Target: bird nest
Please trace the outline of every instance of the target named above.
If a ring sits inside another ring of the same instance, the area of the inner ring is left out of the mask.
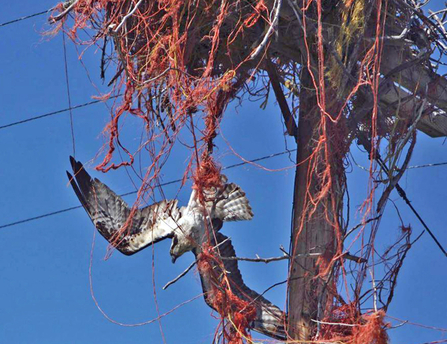
[[[273,8],[271,4],[243,0],[235,1],[129,1],[104,1],[80,0],[66,3],[60,6],[53,15],[53,21],[64,22],[70,12],[74,17],[74,25],[67,31],[72,39],[79,41],[78,33],[82,29],[94,29],[94,38],[87,43],[102,46],[101,76],[105,77],[105,70],[113,65],[116,69],[109,83],[117,93],[123,90],[122,104],[114,112],[112,121],[107,129],[110,135],[109,150],[103,162],[97,168],[103,171],[133,162],[133,155],[119,142],[118,120],[126,111],[142,119],[151,137],[162,140],[160,151],[166,153],[183,127],[190,124],[192,115],[199,112],[203,117],[202,131],[196,139],[199,144],[198,150],[207,156],[212,152],[214,139],[223,112],[228,103],[244,88],[249,88],[249,81],[254,80],[256,69],[265,53],[266,28],[270,27]],[[117,144],[129,154],[129,161],[116,165],[110,161]],[[113,43],[112,56],[106,54],[106,46]]]
[[[248,0],[226,1],[168,0],[164,1],[132,0],[71,0],[60,5],[53,14],[52,20],[62,25],[70,13],[74,18],[74,24],[66,29],[72,39],[79,42],[79,30],[94,30],[93,38],[83,44],[96,45],[102,49],[101,74],[105,79],[107,69],[114,69],[108,80],[115,94],[123,93],[121,105],[114,111],[112,120],[107,129],[110,137],[108,154],[98,168],[103,171],[119,167],[110,161],[117,145],[129,154],[129,160],[123,164],[133,164],[133,156],[119,141],[118,121],[125,112],[141,118],[151,137],[161,141],[159,152],[166,153],[184,126],[190,124],[192,115],[198,113],[202,116],[202,129],[196,138],[201,152],[212,153],[214,138],[225,107],[234,98],[244,93],[257,98],[268,97],[271,82],[287,124],[297,115],[299,104],[297,98],[301,75],[301,66],[308,66],[319,98],[318,106],[324,106],[323,98],[333,97],[338,104],[322,111],[348,120],[343,135],[346,142],[343,154],[355,136],[351,132],[364,131],[370,140],[374,136],[390,140],[390,155],[399,155],[403,148],[400,140],[415,121],[420,127],[430,125],[421,121],[437,109],[425,105],[416,97],[430,92],[408,83],[403,85],[409,92],[393,88],[390,83],[398,79],[395,69],[391,68],[389,78],[379,86],[380,54],[384,46],[376,40],[381,36],[402,37],[391,44],[397,53],[402,50],[401,63],[424,65],[430,67],[429,55],[422,55],[434,43],[443,54],[441,30],[435,22],[414,14],[414,8],[399,0],[386,3],[365,0],[357,1],[309,1],[301,3],[281,0]],[[276,82],[284,87],[289,100],[279,95],[273,79],[276,75]],[[382,113],[376,125],[368,114],[378,110]],[[109,44],[113,45],[112,53],[107,53]],[[421,111],[421,116],[415,116],[415,108]],[[293,108],[287,112],[287,101]],[[293,134],[293,128],[287,128],[288,134]]]

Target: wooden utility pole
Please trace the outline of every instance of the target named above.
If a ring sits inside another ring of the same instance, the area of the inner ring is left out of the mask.
[[[291,244],[290,251],[293,258],[290,264],[288,298],[288,333],[293,339],[305,341],[314,339],[318,340],[318,321],[331,314],[336,293],[333,280],[334,266],[326,268],[337,252],[341,253],[342,243],[337,241],[337,234],[343,235],[341,225],[344,173],[343,159],[347,149],[339,147],[345,142],[336,142],[337,130],[336,126],[341,124],[339,134],[343,135],[343,123],[333,124],[332,130],[324,138],[326,142],[326,151],[319,151],[316,155],[327,153],[328,159],[315,156],[316,146],[320,139],[321,131],[320,122],[322,114],[318,106],[315,88],[308,71],[307,63],[302,63],[302,72],[300,76],[299,115],[297,133],[297,165],[295,179]],[[438,114],[447,112],[445,79],[436,74],[419,61],[428,58],[424,55],[417,56],[403,43],[385,41],[382,60],[380,70],[383,77],[377,98],[383,122],[385,115],[392,119],[396,113],[411,114],[419,107],[414,105],[419,101],[415,96],[425,97],[439,110],[425,113],[416,127],[432,137],[447,136],[447,117]],[[326,99],[334,102],[328,105],[327,112],[334,116],[341,110],[336,100],[339,96],[341,101],[349,88],[331,89],[330,82],[326,80]],[[325,163],[330,165],[332,181],[331,189],[317,205],[313,202],[320,193],[324,182],[320,173],[327,167]],[[352,110],[353,116],[347,120],[352,122],[359,116],[358,122],[373,111],[373,102],[358,102]],[[308,33],[310,66],[314,71],[318,70],[315,37]],[[329,61],[334,52],[327,48],[338,39],[336,32],[329,30],[325,34],[325,61]],[[349,50],[349,60],[360,61],[365,52],[360,45],[358,49]],[[390,19],[386,32],[400,32],[404,29],[399,27],[393,31],[395,22]],[[375,16],[370,16],[366,27],[376,29]],[[354,138],[357,123],[348,123],[349,130]],[[344,69],[344,74],[352,73],[352,79],[356,80],[355,68],[351,70]],[[402,85],[405,89],[397,87],[392,82]],[[288,12],[284,8],[284,21]],[[312,165],[311,157],[318,162]],[[301,56],[306,56],[306,51],[301,51]],[[365,43],[364,47],[370,47],[371,43]],[[327,16],[326,20],[330,21],[332,16]],[[311,10],[306,15],[312,17]],[[374,31],[368,34],[373,37]]]
[[[320,193],[322,182],[318,177],[318,171],[312,170],[309,165],[311,162],[310,157],[314,152],[320,134],[318,128],[320,121],[320,110],[317,105],[316,94],[307,69],[303,68],[302,75],[300,79],[300,102],[297,144],[297,164],[294,188],[293,228],[291,242],[291,253],[294,258],[290,264],[290,275],[288,309],[289,335],[298,340],[309,340],[314,335],[316,324],[314,320],[321,320],[325,310],[331,307],[332,297],[329,292],[331,288],[331,273],[323,276],[317,277],[331,260],[335,252],[336,246],[335,228],[332,223],[337,220],[337,214],[332,214],[328,201],[333,195],[329,194],[314,208],[308,197],[313,198]],[[342,166],[342,159],[331,159],[334,169]],[[323,170],[327,166],[318,166],[318,170]]]

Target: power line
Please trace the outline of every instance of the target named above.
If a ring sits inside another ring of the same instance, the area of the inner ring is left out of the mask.
[[[34,217],[30,217],[26,219],[13,222],[6,224],[0,226],[0,229],[17,225],[33,221],[52,216],[63,213],[82,208],[82,204],[78,206],[75,206],[56,211],[51,212]],[[222,168],[222,170],[226,170],[244,165],[251,163],[269,159],[296,151],[296,149],[291,149],[293,150],[288,150],[281,152],[268,155],[239,163],[227,166]],[[181,182],[184,179],[178,179],[170,181],[160,184],[160,186],[165,186]],[[137,193],[139,191],[131,191],[118,196],[122,197]]]
[[[416,165],[412,165],[407,167],[406,170],[423,168],[434,167],[443,166],[447,165],[447,162],[439,162],[437,163],[432,163]],[[362,170],[369,172],[369,168],[367,168],[363,166],[358,163],[353,159],[354,162],[356,166]],[[352,159],[352,156],[351,157]]]
[[[298,149],[289,149],[287,150],[282,152],[276,153],[258,158],[252,160],[231,165],[227,166],[222,168],[222,170],[225,170],[241,166],[246,164],[260,161],[265,160],[282,155],[293,152],[294,152]]]
[[[28,19],[38,16],[48,13],[54,9],[55,8],[51,8],[44,11],[35,13],[30,15],[23,16],[0,24],[0,27],[6,26],[11,24],[15,23]]]
[[[441,162],[437,163],[425,164],[410,166],[406,168],[408,169],[415,169],[420,168],[433,167],[447,165],[447,162]]]
[[[416,209],[412,206],[411,202],[408,198],[405,191],[403,189],[399,184],[400,183],[395,183],[395,187],[399,195],[405,202],[410,209],[418,219],[425,229],[425,230],[431,237],[438,247],[443,253],[447,258],[447,252],[439,241],[419,214]],[[375,159],[382,168],[386,173],[389,173],[389,169],[385,163],[381,158],[378,152],[376,152],[376,157]]]
[[[96,100],[89,102],[70,107],[64,109],[58,110],[26,119],[19,121],[0,126],[0,130],[4,129],[32,121],[66,112],[76,109],[92,105],[102,102],[102,100]],[[443,166],[447,165],[447,162],[440,162],[438,163],[425,164],[410,166],[408,166],[406,170],[411,169],[425,168],[430,167]],[[121,96],[121,94],[117,94],[119,95],[112,96],[108,99],[113,99]],[[364,170],[370,170],[356,163],[357,166]],[[246,163],[241,163],[237,165],[239,166]],[[289,152],[295,151],[294,148],[293,150],[289,150]],[[254,162],[258,160],[254,160],[250,162]],[[278,154],[283,154],[282,152]]]
[[[422,218],[414,207],[413,207],[404,190],[396,180],[394,187],[395,187],[399,195],[405,202],[410,209],[417,218],[424,228],[424,229],[431,237],[435,243],[447,258],[447,252],[431,230]],[[376,160],[379,165],[385,172],[389,174],[390,170],[386,164],[382,159],[379,152],[375,150],[374,155],[374,160]],[[367,152],[371,152],[372,150],[371,142],[363,135],[358,137],[360,144],[364,147]]]
[[[21,124],[51,116],[55,115],[72,110],[84,107],[98,103],[103,102],[103,100],[95,100],[93,101],[71,107],[51,112],[33,117],[29,118],[19,121],[0,126],[0,130],[15,126]],[[112,96],[108,99],[110,99],[116,98],[122,95],[114,95],[116,96]]]

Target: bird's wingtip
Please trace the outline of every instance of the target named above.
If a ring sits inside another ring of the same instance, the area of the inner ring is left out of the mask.
[[[74,157],[70,155],[69,157],[70,163],[72,167],[73,172],[76,173],[76,170],[77,162]]]
[[[73,171],[75,175],[80,172],[80,171],[85,170],[83,164],[79,161],[77,161],[74,157],[70,155],[69,158]]]

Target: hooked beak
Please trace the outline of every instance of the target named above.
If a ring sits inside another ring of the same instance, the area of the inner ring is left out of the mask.
[[[173,255],[171,255],[171,260],[173,264],[174,264],[177,259],[177,256]]]

